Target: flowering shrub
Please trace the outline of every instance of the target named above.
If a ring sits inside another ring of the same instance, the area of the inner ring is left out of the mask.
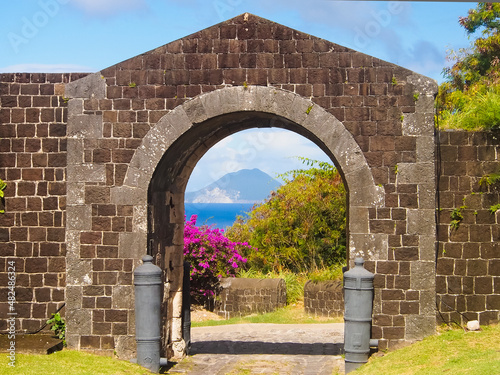
[[[207,304],[213,297],[215,293],[219,279],[225,277],[235,276],[239,267],[248,261],[239,254],[243,248],[252,249],[247,243],[234,242],[225,237],[222,230],[205,225],[200,227],[196,226],[197,215],[192,215],[190,220],[185,222],[184,235],[184,260],[190,263],[191,295],[195,302],[201,304]]]

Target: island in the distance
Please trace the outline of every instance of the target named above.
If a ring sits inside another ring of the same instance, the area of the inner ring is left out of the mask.
[[[254,169],[244,169],[231,173],[225,175],[213,183],[199,190],[192,192],[186,192],[185,197],[185,203],[255,203],[265,200],[271,192],[277,190],[281,183],[264,172],[256,168]]]

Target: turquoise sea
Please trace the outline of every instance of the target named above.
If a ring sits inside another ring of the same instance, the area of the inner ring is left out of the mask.
[[[246,212],[250,211],[254,203],[185,203],[185,207],[186,219],[189,220],[192,214],[196,214],[198,217],[196,222],[197,226],[204,225],[212,225],[217,228],[224,229],[232,225],[238,215],[244,216]]]

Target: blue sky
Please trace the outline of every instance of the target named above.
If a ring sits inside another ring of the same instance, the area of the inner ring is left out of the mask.
[[[114,64],[245,12],[249,12],[299,30],[403,66],[442,82],[441,72],[446,63],[446,50],[466,47],[470,43],[464,31],[458,24],[458,17],[466,15],[468,10],[475,7],[477,3],[457,2],[415,2],[303,0],[40,0],[3,1],[0,8],[4,15],[0,29],[0,72],[70,72],[74,71],[95,72]],[[215,146],[199,164],[204,173],[195,170],[188,189],[194,190],[214,181],[215,176],[240,169],[257,167],[273,175],[298,166],[289,157],[300,155],[318,159],[326,158],[315,147],[301,137],[286,133],[259,130],[237,134]],[[297,154],[288,154],[291,149]]]

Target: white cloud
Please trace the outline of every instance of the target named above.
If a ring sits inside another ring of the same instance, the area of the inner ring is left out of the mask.
[[[72,3],[77,7],[83,10],[88,13],[92,14],[103,15],[109,15],[129,11],[134,11],[139,9],[143,9],[147,8],[146,0],[72,0]]]
[[[193,203],[233,203],[238,198],[239,192],[234,196],[231,197],[229,193],[226,191],[217,187],[212,190],[205,190],[193,200]]]
[[[93,72],[93,70],[87,66],[83,66],[71,64],[47,64],[27,63],[25,64],[20,64],[12,65],[4,67],[0,67],[0,73],[27,73],[25,72],[34,73],[61,73],[84,72]]]

